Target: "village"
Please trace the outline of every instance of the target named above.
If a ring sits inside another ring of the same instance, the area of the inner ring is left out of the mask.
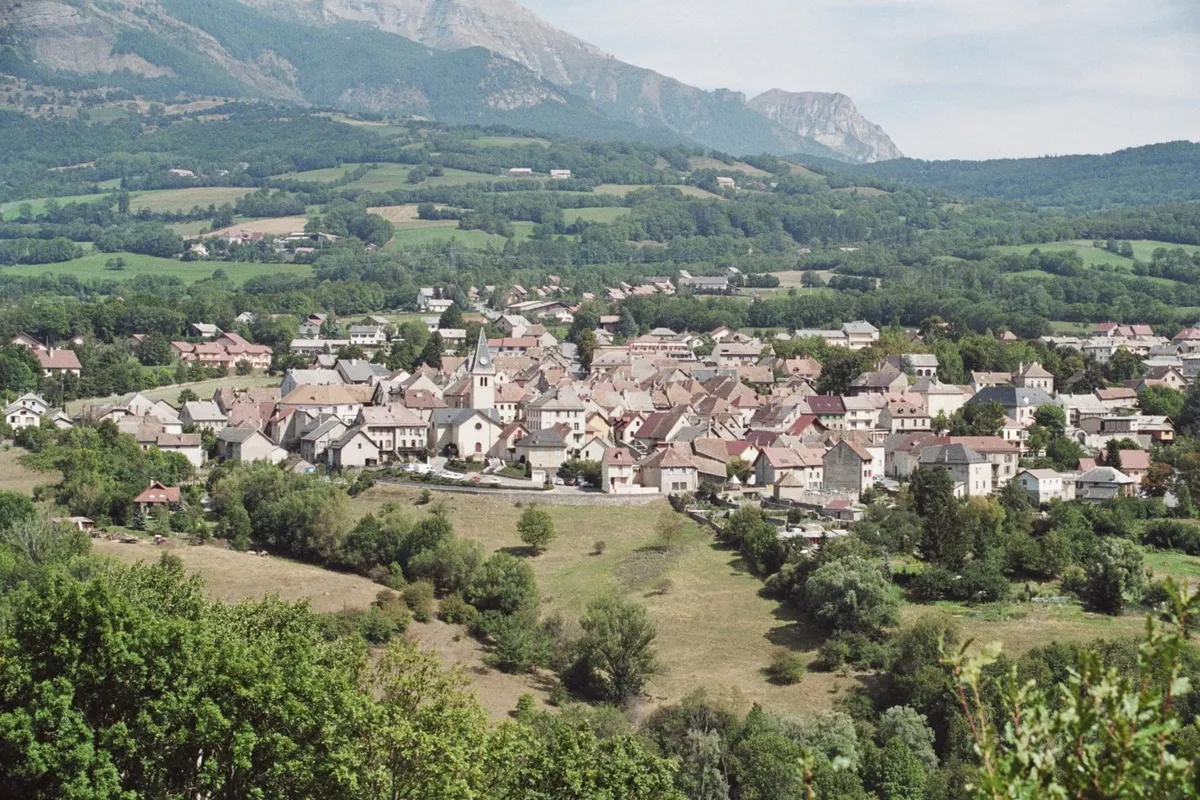
[[[315,312],[303,319],[289,351],[308,363],[282,372],[278,386],[228,387],[175,404],[138,393],[114,403],[88,403],[72,415],[29,393],[5,409],[5,423],[14,430],[45,423],[61,428],[110,420],[142,446],[182,454],[198,470],[211,461],[266,461],[300,473],[405,468],[396,475],[434,477],[488,491],[543,489],[624,497],[698,493],[797,509],[821,531],[843,529],[866,514],[865,496],[895,491],[921,467],[942,467],[951,474],[957,497],[989,496],[1016,480],[1036,504],[1075,499],[1093,503],[1138,494],[1151,468],[1150,450],[1173,440],[1173,420],[1141,412],[1138,393],[1150,385],[1182,390],[1200,373],[1200,330],[1186,329],[1169,341],[1142,325],[1099,324],[1088,337],[1044,337],[1047,344],[1081,351],[1103,364],[1123,349],[1145,363],[1145,376],[1124,386],[1073,394],[1058,391],[1052,374],[1034,362],[1011,373],[975,372],[964,386],[941,382],[937,357],[926,352],[889,356],[853,380],[841,396],[816,393],[823,366],[813,358],[778,358],[773,342],[818,339],[827,347],[859,351],[879,343],[880,330],[866,321],[851,321],[836,329],[783,331],[765,339],[724,327],[701,333],[656,329],[623,340],[617,315],[600,315],[591,362],[585,370],[576,345],[556,338],[579,310],[552,275],[545,286],[530,292],[517,285],[502,292],[502,311],[476,301],[474,311],[503,336],[466,341],[466,328],[441,328],[439,318],[454,304],[433,286],[419,290],[416,311],[452,354],[412,371],[392,371],[372,357],[395,344],[396,327],[377,314],[350,321],[341,338],[323,338],[327,318]],[[272,366],[272,349],[198,321],[189,340],[171,343],[174,359],[233,375],[262,374]],[[1066,470],[1022,467],[1031,456],[1029,432],[1045,407],[1061,408],[1065,435],[1087,454]],[[81,370],[72,347],[52,348],[22,334],[11,343],[31,349],[47,379]],[[951,435],[948,419],[981,405],[1003,413],[990,435]],[[613,286],[609,296],[677,291],[671,278],[652,278],[637,286]],[[153,486],[136,502],[170,504],[170,487]],[[1105,463],[1113,440],[1120,441],[1119,463]],[[351,345],[362,358],[338,357]]]

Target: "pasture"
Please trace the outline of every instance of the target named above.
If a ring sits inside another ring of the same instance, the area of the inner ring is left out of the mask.
[[[126,281],[142,275],[167,276],[177,277],[186,283],[191,283],[211,277],[215,270],[223,269],[230,280],[239,285],[250,278],[265,274],[282,273],[305,276],[311,274],[312,265],[296,264],[264,264],[202,261],[188,262],[130,253],[107,253],[91,252],[78,259],[55,264],[11,266],[0,268],[0,275],[34,277],[42,275],[68,275],[84,280],[96,279]],[[126,261],[125,269],[117,271],[105,269],[110,260],[120,257]]]

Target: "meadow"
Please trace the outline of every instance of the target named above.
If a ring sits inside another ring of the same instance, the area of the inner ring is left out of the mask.
[[[311,265],[297,264],[266,264],[194,261],[190,262],[129,253],[107,253],[91,252],[78,259],[55,264],[2,267],[2,274],[19,276],[66,275],[82,279],[98,279],[124,281],[143,275],[166,276],[176,277],[188,284],[211,277],[215,270],[222,269],[233,283],[240,284],[253,277],[266,274],[285,273],[296,275],[309,275],[312,271]],[[126,267],[118,271],[106,269],[106,264],[114,258],[124,258]]]
[[[240,187],[199,187],[195,188],[131,192],[131,209],[135,211],[146,207],[155,213],[184,213],[197,206],[207,209],[211,204],[219,207],[225,204],[231,204],[255,189]],[[62,206],[72,202],[91,203],[106,198],[107,194],[94,194],[16,201],[0,204],[0,211],[6,220],[15,218],[23,204],[29,204],[35,216],[44,213],[48,201],[55,200]]]

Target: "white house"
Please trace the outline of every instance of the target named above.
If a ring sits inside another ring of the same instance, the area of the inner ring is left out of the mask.
[[[40,396],[32,394],[25,394],[16,400],[5,409],[4,416],[5,423],[14,430],[19,430],[23,428],[39,425],[41,417],[50,410],[49,404]]]

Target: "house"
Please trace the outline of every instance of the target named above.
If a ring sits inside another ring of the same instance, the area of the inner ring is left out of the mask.
[[[1044,389],[997,386],[980,389],[966,404],[973,405],[980,405],[994,402],[1000,405],[1007,416],[1024,426],[1032,424],[1037,410],[1041,405],[1054,405],[1054,400]]]
[[[243,462],[266,461],[273,464],[279,464],[286,460],[287,452],[278,446],[261,431],[247,427],[226,427],[217,432],[216,437],[219,448],[219,456],[221,460]]]
[[[601,461],[601,492],[615,494],[630,494],[637,493],[639,489],[636,483],[637,469],[631,452],[625,447],[615,447],[605,453]]]
[[[1102,503],[1116,498],[1133,496],[1135,492],[1135,481],[1120,471],[1109,467],[1096,467],[1085,471],[1075,477],[1075,495],[1078,500],[1094,504]]]
[[[600,436],[593,435],[587,442],[578,452],[578,457],[583,460],[599,462],[607,451],[614,446],[611,442]]]
[[[766,486],[779,483],[789,476],[795,475],[799,485],[811,490],[821,490],[823,483],[823,466],[824,452],[823,448],[805,448],[800,450],[784,447],[763,447],[753,465],[755,482],[758,486]]]
[[[481,458],[494,446],[502,429],[498,414],[494,410],[472,409],[434,409],[430,419],[429,445],[437,455],[457,454],[460,458]]]
[[[380,463],[381,451],[362,427],[355,427],[350,429],[337,441],[330,446],[327,452],[331,466],[338,469],[352,469],[375,466]]]
[[[22,332],[13,336],[10,340],[10,344],[35,351],[44,350],[49,349],[38,340],[26,333]]]
[[[71,516],[69,517],[56,517],[51,519],[52,524],[67,526],[81,532],[91,533],[96,530],[96,523],[89,518],[81,516]]]
[[[374,390],[372,386],[348,385],[328,385],[326,386],[301,386],[286,394],[280,401],[278,407],[280,411],[304,411],[311,416],[326,415],[336,416],[347,425],[351,425],[363,406],[370,403]]]
[[[185,402],[180,411],[180,420],[185,426],[189,426],[215,433],[225,428],[228,422],[228,417],[218,406],[215,402],[211,401],[193,401]]]
[[[1011,380],[1015,387],[1029,389],[1038,389],[1052,394],[1054,388],[1054,375],[1045,369],[1037,361],[1026,365],[1022,364]]]
[[[728,294],[731,288],[728,276],[690,276],[685,277],[681,276],[679,280],[679,285],[689,287],[696,294]]]
[[[206,323],[193,323],[190,327],[194,335],[203,339],[214,339],[222,333],[220,329],[215,325]]]
[[[553,429],[535,430],[515,443],[515,455],[519,461],[537,469],[544,469],[551,472],[556,471],[567,459],[567,445],[560,434]]]
[[[716,178],[717,186],[722,189],[731,189],[736,188],[736,182],[733,177],[723,176],[719,176]]]
[[[649,414],[634,435],[634,440],[646,450],[664,447],[675,440],[684,427],[688,424],[688,408],[684,406],[678,406],[666,411],[657,411]]]
[[[905,374],[891,365],[886,365],[882,371],[862,373],[850,384],[850,394],[859,395],[871,393],[896,393],[905,391],[908,387],[908,380]]]
[[[861,350],[878,342],[880,337],[880,331],[868,322],[862,320],[843,324],[842,331],[846,338],[846,346],[853,350]]]
[[[132,502],[143,516],[150,515],[156,508],[165,508],[172,510],[180,505],[181,493],[179,487],[168,487],[159,481],[150,481],[148,489],[137,495]]]
[[[876,394],[872,395],[850,396],[842,398],[846,413],[844,425],[844,430],[870,430],[878,427],[883,403],[882,395]]]
[[[43,373],[43,377],[50,378],[56,378],[66,375],[77,377],[81,376],[82,366],[75,351],[53,348],[32,351],[38,361]]]
[[[25,394],[6,407],[4,414],[4,423],[15,431],[25,428],[39,425],[42,416],[51,410],[49,404],[39,396],[34,394]]]
[[[1021,443],[1014,441],[1007,437],[987,436],[949,436],[938,439],[934,444],[961,444],[986,458],[992,466],[992,488],[997,491],[1007,485],[1015,476],[1023,449]]]
[[[640,462],[641,482],[644,487],[657,489],[664,494],[694,492],[698,485],[698,471],[696,465],[687,457],[673,448],[663,448]]]
[[[934,378],[937,374],[939,363],[936,355],[930,354],[904,354],[885,357],[883,364],[891,367],[908,375],[912,375],[918,378],[925,377]]]
[[[811,413],[827,428],[831,430],[844,430],[846,421],[846,408],[842,398],[838,396],[815,395],[805,399]]]
[[[354,423],[363,429],[379,450],[381,457],[392,456],[416,456],[425,452],[428,436],[428,427],[425,421],[413,411],[398,405],[389,406],[364,406]]]
[[[327,461],[325,454],[331,445],[342,438],[349,427],[336,417],[327,417],[300,436],[299,444],[300,454],[304,460],[313,464],[320,463]]]
[[[582,446],[585,433],[585,417],[586,407],[576,392],[569,388],[555,388],[538,397],[526,406],[525,415],[526,426],[531,432],[554,427],[560,424],[566,424],[572,432],[568,444],[573,450]]]
[[[823,487],[825,491],[846,492],[858,496],[866,489],[872,486],[876,477],[873,468],[874,457],[868,450],[860,445],[847,440],[842,440],[826,453],[823,460]]]
[[[1056,500],[1061,501],[1066,501],[1074,498],[1075,482],[1070,478],[1052,469],[1026,469],[1020,471],[1015,479],[1029,495],[1036,505],[1044,505]]]
[[[507,175],[511,178],[532,178],[535,174],[531,168],[520,167],[516,168],[510,168]]]
[[[932,431],[932,420],[924,404],[897,402],[888,404],[880,413],[878,427],[893,433]]]
[[[336,371],[340,378],[342,383],[349,385],[372,385],[390,377],[391,373],[386,366],[356,359],[339,359],[336,366]]]
[[[926,447],[921,453],[919,464],[921,469],[942,468],[948,471],[955,485],[954,492],[956,497],[968,496],[968,497],[992,495],[992,466],[988,459],[963,444],[945,444]]]
[[[554,180],[569,180],[572,176],[572,171],[569,169],[551,169],[549,172],[550,178]]]
[[[352,325],[349,329],[350,344],[366,347],[377,347],[385,343],[387,340],[383,327],[378,325]]]
[[[318,386],[341,385],[346,382],[337,369],[291,369],[286,372],[280,384],[280,396],[285,397],[296,389],[302,386]]]
[[[1140,485],[1148,474],[1151,466],[1150,454],[1144,450],[1137,449],[1120,450],[1120,464],[1116,466],[1120,471],[1135,481],[1135,485]],[[1101,453],[1100,463],[1106,463],[1106,453]]]

